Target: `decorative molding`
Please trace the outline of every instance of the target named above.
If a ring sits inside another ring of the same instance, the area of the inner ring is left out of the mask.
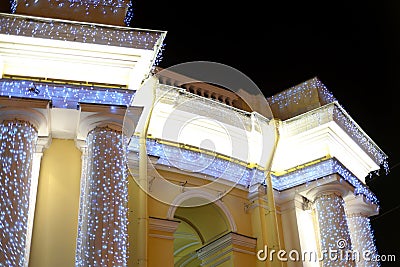
[[[153,234],[151,233],[147,235],[150,237],[158,238],[162,239],[173,240],[176,239],[172,236],[163,235],[159,234]]]
[[[329,195],[334,194],[339,196],[342,198],[346,197],[348,195],[352,192],[352,187],[347,183],[340,183],[341,179],[339,175],[335,174],[326,177],[317,185],[315,184],[311,185],[309,189],[302,193],[306,198],[311,200],[313,202],[318,198],[324,195]]]
[[[255,250],[257,242],[257,239],[252,237],[247,236],[232,232],[229,234],[231,235],[232,243],[233,245],[237,245],[248,248],[251,250]]]
[[[43,153],[45,149],[46,149],[50,146],[52,139],[51,137],[38,137],[38,138],[36,142],[36,146],[35,153]]]
[[[362,216],[368,217],[377,215],[379,212],[379,206],[376,204],[371,202],[366,198],[362,195],[355,196],[353,195],[345,198],[345,208],[347,216],[348,217],[361,215]]]
[[[290,150],[293,155],[303,154],[299,157],[291,157],[291,161],[286,158],[286,164],[281,160],[276,162],[282,166],[297,165],[301,164],[304,160],[308,161],[313,159],[308,157],[319,157],[324,156],[328,153],[342,161],[345,166],[362,179],[370,173],[379,170],[381,164],[387,169],[387,156],[370,138],[337,102],[333,102],[299,115],[283,122],[280,129],[281,137],[281,141],[278,146],[277,155],[279,159],[284,159],[287,154],[286,152]],[[275,164],[274,168],[282,168]]]
[[[226,234],[197,250],[197,252],[199,259],[204,260],[232,245],[233,247],[223,253],[223,255],[227,254],[231,252],[235,249],[239,252],[239,251],[244,250],[247,254],[251,254],[255,253],[256,244],[258,239],[243,235],[232,232]],[[235,248],[234,246],[240,246],[244,248],[248,248],[248,250],[241,249],[239,248]],[[217,258],[222,256],[222,254],[219,254],[211,259],[214,260]]]
[[[38,136],[44,135],[48,136],[48,119],[46,115],[45,115],[47,108],[45,105],[43,108],[32,108],[29,106],[29,102],[21,101],[20,105],[28,105],[24,107],[10,106],[6,103],[7,107],[0,105],[0,121],[11,120],[17,120],[29,122],[35,128],[38,133]]]
[[[176,220],[164,219],[152,217],[149,217],[148,223],[149,227],[149,231],[150,230],[165,232],[170,233],[174,233],[179,225],[180,222]]]
[[[316,163],[312,165],[306,166],[297,170],[293,171],[281,176],[276,176],[273,181],[274,189],[283,190],[294,188],[299,188],[299,190],[306,190],[313,186],[318,186],[326,183],[328,178],[332,175],[339,175],[334,178],[341,183],[346,182],[353,187],[352,192],[356,195],[364,195],[370,202],[378,204],[380,203],[374,193],[361,181],[335,158],[331,158]]]
[[[86,137],[90,131],[97,127],[107,127],[111,129],[122,133],[124,117],[124,113],[120,112],[115,114],[104,112],[104,106],[100,107],[93,105],[94,106],[87,111],[81,111],[80,119],[77,134],[77,139],[81,140],[85,140]],[[111,107],[107,107],[108,109]]]

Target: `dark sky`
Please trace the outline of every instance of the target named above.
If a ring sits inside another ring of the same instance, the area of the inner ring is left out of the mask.
[[[396,126],[399,113],[400,63],[400,4],[397,0],[387,1],[238,1],[162,1],[134,0],[134,10],[133,27],[167,31],[165,51],[160,66],[166,68],[179,63],[194,61],[211,61],[221,63],[238,69],[254,81],[267,97],[314,77],[318,77],[334,95],[352,117],[389,157],[390,173],[374,177],[367,183],[380,200],[381,208],[380,215],[371,218],[376,237],[376,241],[380,254],[395,254],[400,262],[399,245],[400,233],[397,229],[400,212],[399,183],[400,175],[400,140]],[[0,6],[1,11],[8,1],[2,0]],[[385,262],[382,266],[397,266]]]
[[[399,137],[396,125],[400,104],[398,100],[400,81],[400,5],[393,1],[320,1],[315,3],[308,1],[187,1],[183,4],[176,1],[155,2],[142,0],[134,2],[135,14],[132,27],[166,30],[165,49],[160,66],[165,68],[177,64],[192,61],[212,61],[228,65],[237,69],[252,79],[267,97],[314,77],[318,77],[334,95],[351,116],[389,157],[389,164],[392,169],[387,176],[382,170],[381,175],[373,177],[368,183],[371,189],[379,198],[381,207],[380,215],[371,218],[376,237],[376,241],[380,254],[395,254],[400,262],[399,246],[400,234],[397,228],[400,213],[399,204],[400,154]],[[382,266],[395,266],[395,264],[383,263]]]

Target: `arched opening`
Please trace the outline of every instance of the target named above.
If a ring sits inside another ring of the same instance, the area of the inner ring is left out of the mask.
[[[224,210],[219,207],[221,206],[214,203],[210,203],[205,205],[193,207],[186,207],[185,203],[194,201],[196,197],[183,201],[181,206],[176,208],[173,217],[175,219],[181,221],[174,235],[174,260],[175,266],[197,266],[198,262],[196,262],[196,250],[197,250],[224,235],[232,230],[231,224],[226,215]]]

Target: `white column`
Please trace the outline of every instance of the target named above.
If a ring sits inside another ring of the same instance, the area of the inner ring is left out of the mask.
[[[32,164],[31,181],[29,202],[28,221],[28,226],[26,246],[25,257],[25,261],[24,266],[27,267],[29,266],[30,249],[32,237],[33,228],[35,211],[39,178],[41,161],[43,154],[43,152],[49,145],[51,138],[47,137],[41,137],[37,139],[35,151],[33,155]]]
[[[295,251],[288,257],[287,266],[290,267],[296,267],[300,266],[307,267],[318,267],[321,265],[318,261],[318,251],[315,227],[311,210],[311,202],[300,195],[296,193],[296,189],[289,189],[291,190],[286,190],[280,193],[277,198],[277,203],[280,207],[283,235],[285,247],[285,251],[288,253]],[[297,258],[295,252],[299,253]]]
[[[82,177],[78,233],[76,260],[76,266],[127,266],[127,226],[128,222],[127,215],[128,188],[126,163],[125,142],[121,131],[109,128],[110,127],[97,127],[90,131],[86,140],[87,148]]]
[[[37,131],[33,125],[26,121],[16,120],[9,120],[0,123],[0,160],[1,164],[0,173],[0,266],[5,266],[22,267],[27,265],[27,258],[29,247],[29,215],[31,194],[31,184],[33,160],[37,138]]]
[[[346,199],[346,209],[347,217],[352,243],[352,250],[358,255],[358,259],[356,261],[356,266],[365,267],[363,266],[374,267],[380,266],[379,261],[373,261],[377,258],[378,254],[377,249],[375,245],[374,235],[371,226],[369,216],[376,215],[378,210],[376,205],[365,201],[363,196],[359,195],[349,200]]]

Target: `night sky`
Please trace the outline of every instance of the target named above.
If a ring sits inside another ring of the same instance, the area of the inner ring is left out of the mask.
[[[387,176],[384,171],[368,180],[369,187],[379,198],[381,207],[380,214],[371,218],[379,254],[394,254],[400,262],[400,254],[398,242],[400,235],[397,219],[400,215],[399,181],[400,177],[400,151],[398,131],[396,127],[399,110],[398,100],[400,81],[400,4],[381,1],[365,1],[358,3],[354,1],[320,1],[316,4],[309,1],[298,1],[296,5],[288,1],[190,1],[180,4],[175,1],[134,1],[134,15],[132,27],[160,30],[166,30],[165,49],[160,66],[166,68],[176,64],[194,61],[209,61],[221,63],[237,69],[254,81],[267,97],[316,76],[323,82],[349,114],[388,156],[391,169]],[[397,266],[393,263],[382,263],[382,266]]]
[[[371,218],[379,254],[395,254],[400,262],[400,254],[398,242],[400,235],[397,219],[400,215],[399,181],[400,177],[400,147],[397,127],[399,90],[400,86],[400,4],[395,1],[295,1],[184,1],[186,2],[137,0],[133,3],[135,15],[131,27],[167,31],[165,51],[160,66],[166,68],[176,64],[194,61],[209,61],[221,63],[237,69],[254,81],[267,97],[317,76],[327,87],[351,116],[388,156],[391,169],[387,176],[382,170],[380,175],[368,180],[369,188],[380,198],[381,214]],[[396,264],[383,263],[382,266],[396,266]],[[0,9],[5,4],[3,0]]]

